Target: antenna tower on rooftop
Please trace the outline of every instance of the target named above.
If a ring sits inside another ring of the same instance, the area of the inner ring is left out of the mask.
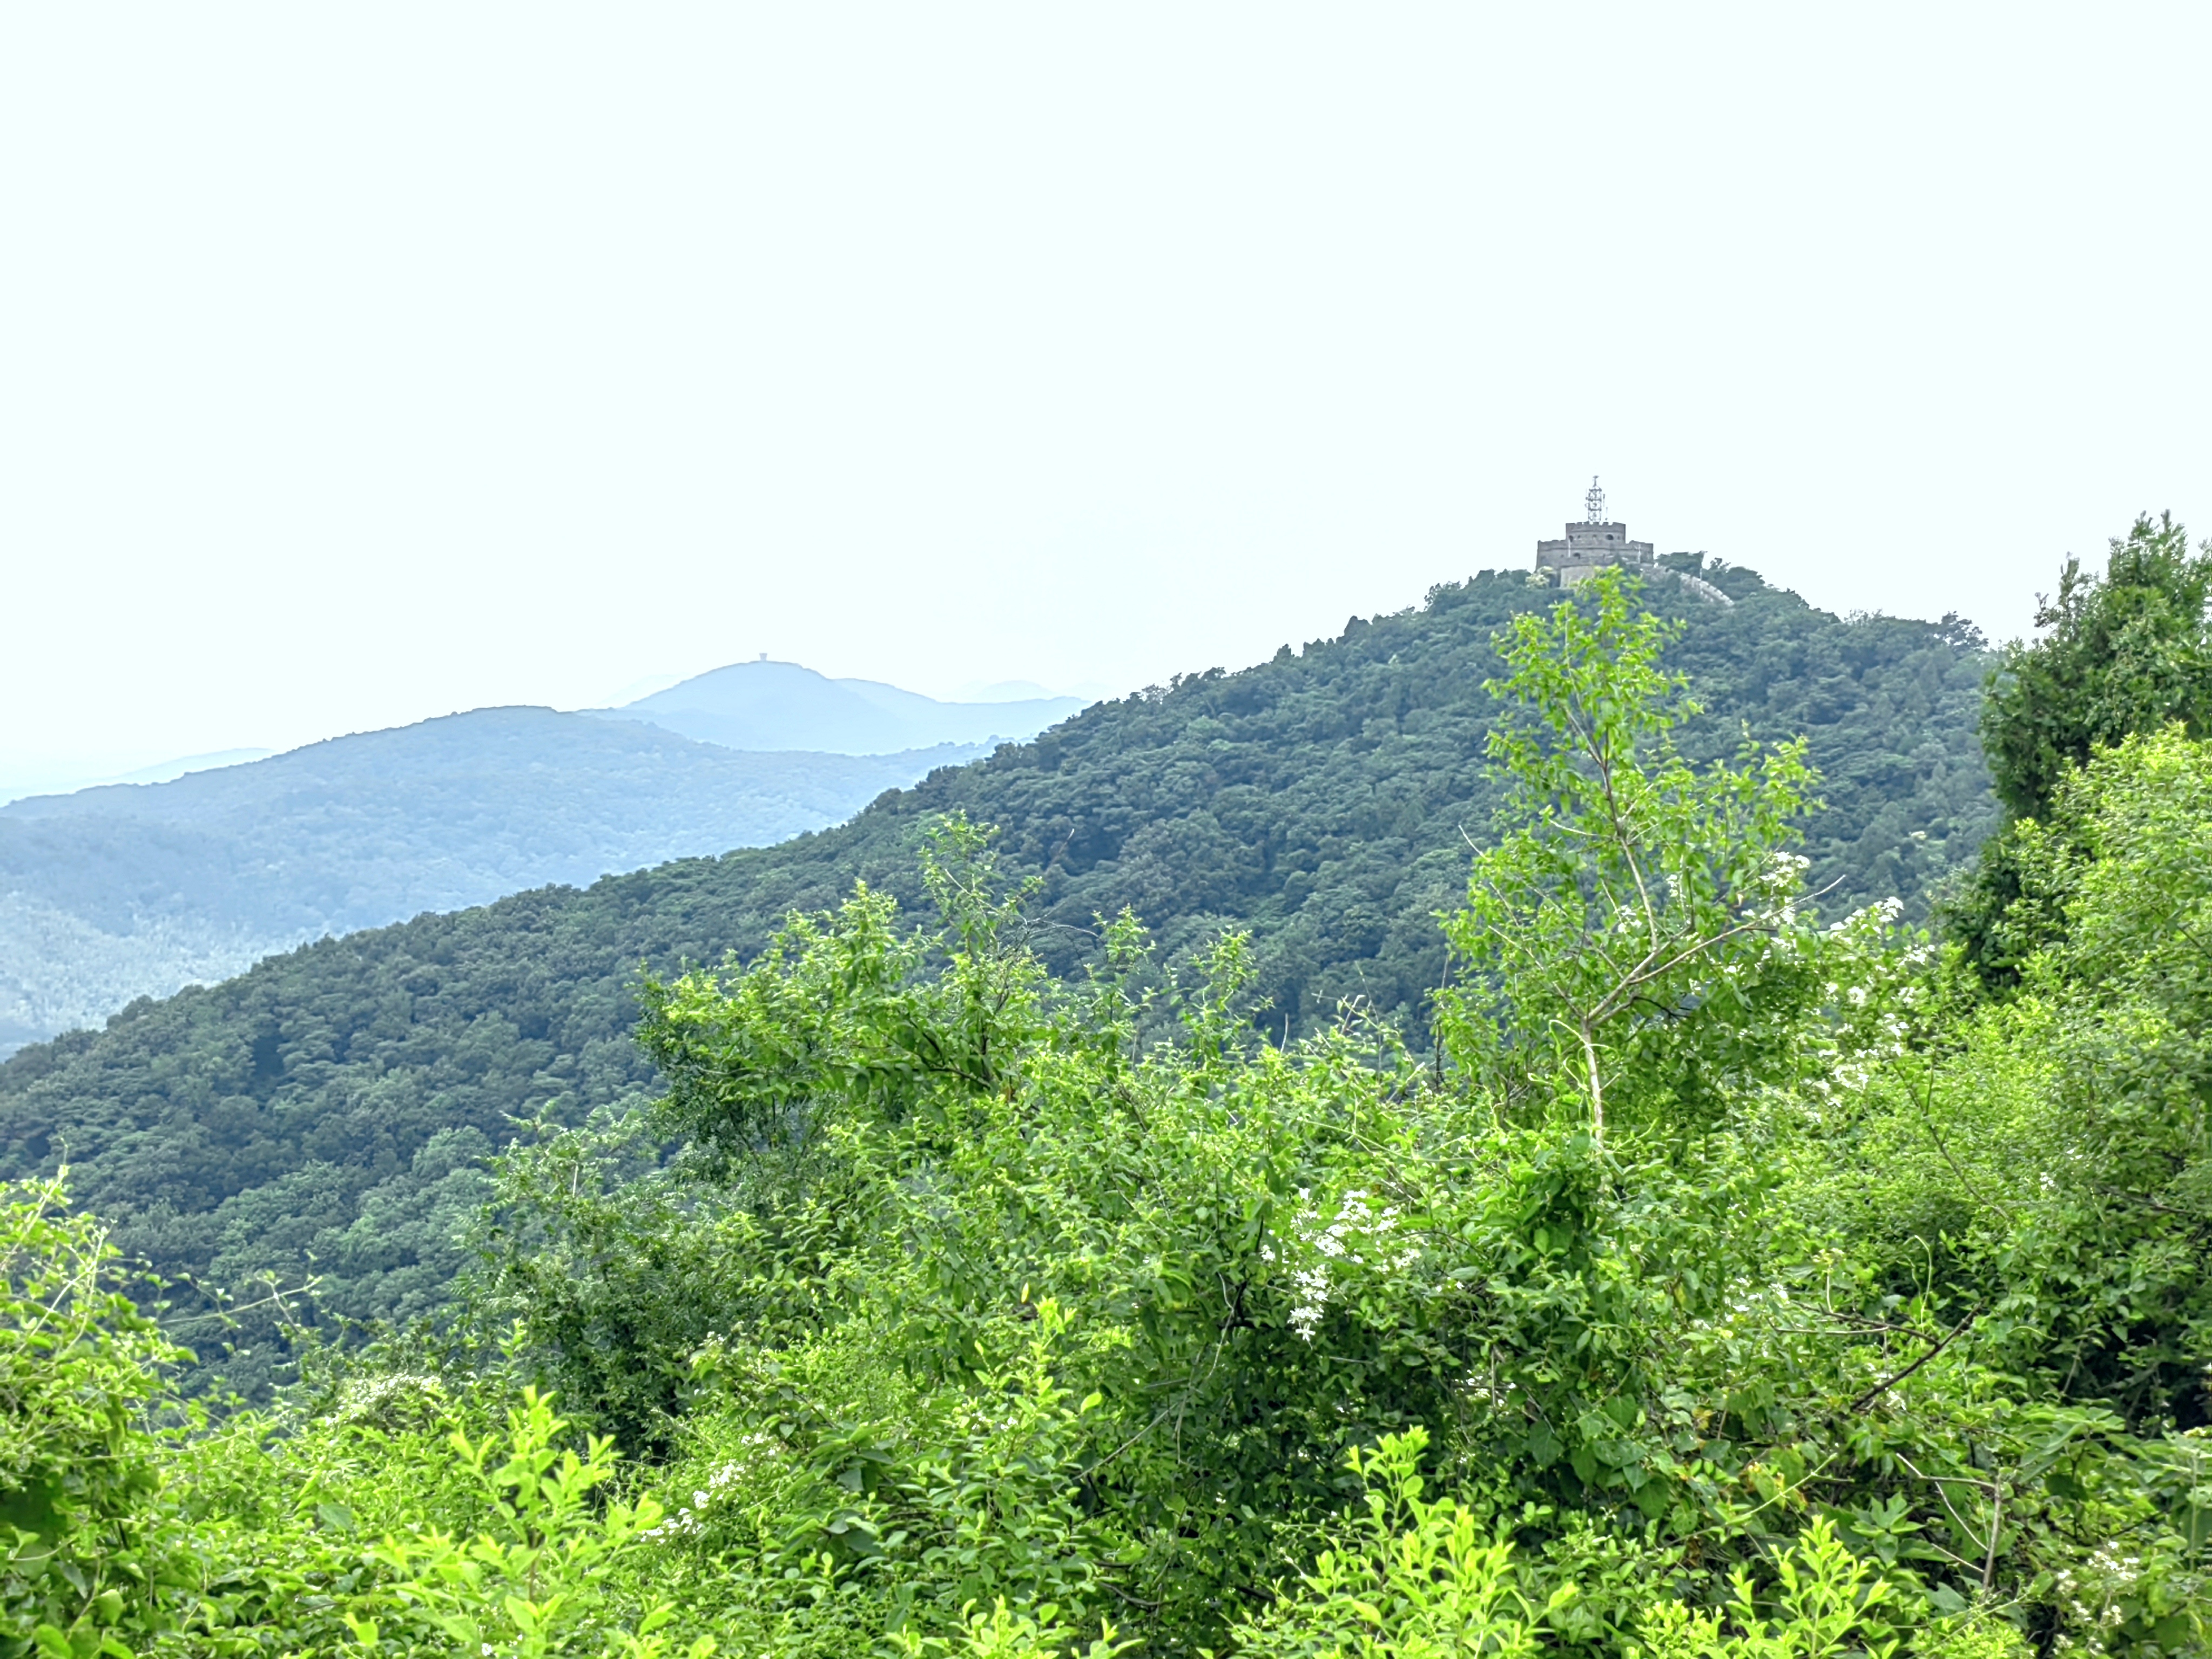
[[[1597,476],[1594,474],[1590,488],[1586,495],[1587,522],[1593,524],[1605,523],[1605,494],[1600,487]]]

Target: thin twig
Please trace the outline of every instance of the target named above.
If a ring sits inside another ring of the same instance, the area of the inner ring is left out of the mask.
[[[1947,1334],[1911,1365],[1868,1391],[1853,1402],[1849,1410],[1853,1413],[1860,1411],[1881,1395],[1908,1378],[1942,1352],[1977,1319],[1981,1310],[1978,1308],[1972,1310]]]

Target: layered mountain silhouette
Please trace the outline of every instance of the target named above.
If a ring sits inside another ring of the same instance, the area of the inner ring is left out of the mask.
[[[490,902],[510,893],[777,842],[843,821],[884,792],[979,755],[992,740],[1024,740],[1082,704],[1074,697],[947,703],[872,681],[831,679],[795,664],[759,662],[717,670],[621,708],[573,714],[529,707],[489,708],[325,741],[271,757],[208,767],[157,782],[108,785],[0,805],[0,1054],[76,1026],[95,1025],[134,1000],[228,977],[268,955],[319,938]]]

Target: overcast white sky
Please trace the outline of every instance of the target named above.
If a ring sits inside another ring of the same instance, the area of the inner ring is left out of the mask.
[[[2210,6],[430,6],[11,7],[0,30],[0,775],[94,775],[188,751],[297,742],[491,702],[592,703],[647,676],[696,672],[759,652],[945,696],[978,679],[1135,686],[1182,670],[1245,664],[1484,567],[1526,564],[1597,472],[1635,535],[1750,564],[1830,608],[1966,613],[1997,635],[2020,632],[2067,550],[2094,554],[2140,509],[2166,508],[2212,532]]]

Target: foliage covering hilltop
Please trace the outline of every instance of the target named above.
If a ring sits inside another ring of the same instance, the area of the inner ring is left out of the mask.
[[[2028,1654],[2199,1655],[2209,1643],[2212,1097],[2212,744],[2166,726],[2094,747],[2022,838],[2023,899],[2062,921],[2002,997],[1877,905],[1829,922],[1809,908],[1787,830],[1811,779],[1796,744],[1695,761],[1656,623],[1611,575],[1502,635],[1501,836],[1463,866],[1433,1055],[1417,1055],[1360,1004],[1285,1044],[1261,1042],[1249,1011],[1257,957],[1238,930],[1164,964],[1133,912],[1107,923],[1086,975],[1051,971],[1041,879],[1012,879],[969,819],[934,819],[920,866],[931,927],[864,884],[743,960],[647,983],[642,1034],[663,1097],[510,1151],[461,1320],[443,1343],[396,1343],[296,1385],[278,1410],[162,1438],[145,1412],[162,1346],[137,1312],[103,1295],[96,1229],[56,1218],[52,1188],[22,1189],[0,1233],[11,1254],[0,1487],[18,1522],[0,1587],[21,1653],[746,1656],[1004,1659],[1148,1655],[2021,1659]]]
[[[485,1194],[481,1160],[549,1101],[571,1117],[649,1093],[653,1075],[632,1041],[635,973],[758,951],[788,912],[834,906],[858,877],[908,906],[926,902],[914,861],[917,826],[949,811],[1000,826],[1006,868],[1044,880],[1032,908],[1042,957],[1063,975],[1097,957],[1093,917],[1133,908],[1174,964],[1233,923],[1254,932],[1255,1019],[1276,1039],[1316,1030],[1352,995],[1426,1043],[1427,990],[1443,980],[1445,945],[1432,921],[1462,887],[1468,836],[1483,837],[1498,797],[1484,770],[1498,627],[1551,599],[1514,572],[1438,588],[1419,611],[1352,623],[1343,635],[1237,674],[1209,673],[1089,712],[1027,744],[885,797],[848,828],[715,860],[685,861],[576,891],[550,890],[316,945],[222,984],[131,1010],[104,1032],[66,1037],[0,1065],[0,1176],[23,1176],[72,1163],[76,1193],[165,1273],[237,1286],[258,1270],[323,1275],[325,1306],[355,1318],[406,1318],[437,1307],[461,1258],[455,1238]],[[1808,738],[1826,805],[1806,817],[1813,880],[1833,913],[1893,894],[1911,902],[1972,851],[1993,810],[1973,734],[1984,653],[1971,629],[1874,617],[1839,621],[1736,568],[1707,573],[1735,592],[1733,610],[1699,603],[1666,583],[1650,601],[1685,624],[1669,654],[1709,709],[1680,733],[1693,755],[1731,753],[1744,724],[1763,740]],[[234,1381],[252,1387],[280,1352],[263,1342],[226,1363]]]

